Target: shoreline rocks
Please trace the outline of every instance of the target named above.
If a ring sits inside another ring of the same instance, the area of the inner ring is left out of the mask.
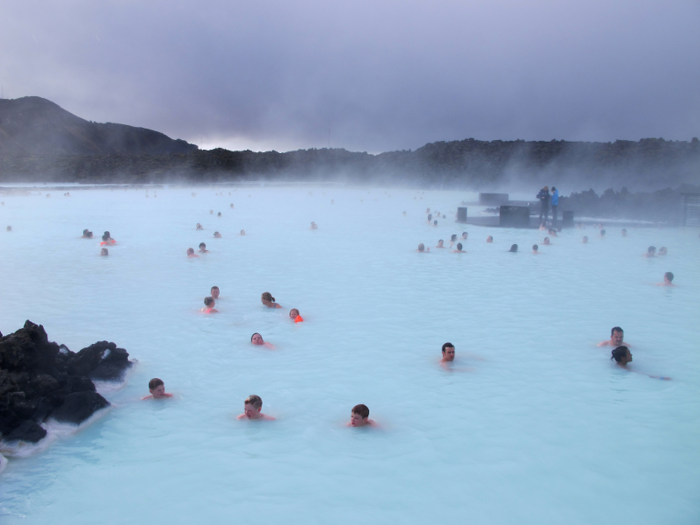
[[[20,440],[35,443],[46,436],[46,430],[39,425],[48,418],[79,425],[97,411],[110,405],[108,401],[95,391],[93,380],[110,381],[122,381],[125,373],[132,365],[128,352],[112,342],[100,341],[75,353],[64,346],[50,341],[43,327],[26,320],[24,327],[11,334],[4,336],[0,335],[0,438],[7,442]]]

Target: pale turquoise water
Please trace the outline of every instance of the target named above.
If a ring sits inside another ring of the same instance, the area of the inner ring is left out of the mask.
[[[451,215],[435,228],[425,225],[425,207],[448,213],[475,196],[456,192],[253,187],[237,189],[162,189],[147,199],[145,190],[52,192],[52,196],[1,196],[0,219],[0,331],[10,334],[28,319],[44,325],[51,339],[77,350],[101,339],[114,341],[141,362],[122,389],[104,392],[115,408],[73,436],[52,428],[58,439],[45,451],[26,458],[11,458],[0,478],[0,520],[4,523],[357,523],[424,523],[435,521],[475,523],[687,524],[700,522],[700,370],[698,316],[700,312],[700,241],[697,230],[632,229],[625,239],[614,226],[603,241],[593,229],[565,231],[553,247],[542,246],[542,232],[456,226]],[[673,377],[670,383],[619,370],[610,364],[608,350],[595,347],[614,325],[621,325],[633,345],[634,369]],[[256,424],[235,421],[246,395],[259,394],[276,423]],[[431,246],[467,229],[466,254],[414,252],[419,241]],[[352,405],[365,402],[382,431],[344,428]],[[177,398],[163,403],[139,401],[151,377],[161,377]],[[444,372],[437,364],[442,343],[455,343],[459,367],[474,367],[470,372]],[[196,312],[213,284],[221,286],[220,316],[205,318]],[[99,241],[78,238],[86,226],[98,236],[107,229],[118,242],[107,259],[99,257]],[[276,352],[259,350],[248,343],[255,330],[277,346]],[[669,256],[650,260],[640,257],[650,244],[669,247]],[[206,241],[211,254],[188,261],[185,250]],[[263,309],[258,296],[270,290],[284,310]],[[653,287],[669,269],[676,274],[677,288]],[[294,326],[286,316],[290,307],[298,307],[307,322]],[[543,254],[532,256],[528,248],[537,241]],[[466,351],[479,354],[484,361],[463,358]],[[523,252],[505,253],[515,241]]]

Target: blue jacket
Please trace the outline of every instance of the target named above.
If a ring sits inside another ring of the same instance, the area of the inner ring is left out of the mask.
[[[554,190],[554,191],[551,196],[551,205],[556,206],[558,205],[558,190]]]

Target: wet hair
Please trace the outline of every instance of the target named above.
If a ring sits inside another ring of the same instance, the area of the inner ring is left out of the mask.
[[[218,215],[219,217],[222,216],[221,212],[218,212]]]
[[[102,240],[105,241],[109,240],[111,237],[110,233],[109,231],[105,231],[102,237]]]
[[[439,239],[438,241],[438,245],[440,243],[444,243],[444,240],[443,239]]]
[[[6,231],[10,231],[12,230],[12,226],[10,225],[8,225],[6,229]]]
[[[421,252],[425,250],[425,247],[423,243],[419,243],[418,247],[418,251],[422,251]]]
[[[452,234],[450,240],[452,241],[456,241],[457,237],[457,235],[456,234]]]
[[[154,378],[150,380],[148,384],[149,390],[154,390],[159,386],[163,385],[164,387],[164,383],[161,379],[157,378]]]
[[[442,345],[442,353],[445,353],[446,349],[447,348],[449,347],[454,348],[454,346],[452,343],[448,342],[447,342]]]
[[[204,247],[205,248],[206,248],[206,244],[203,242],[202,241],[199,245],[200,248]]]
[[[107,248],[102,248],[101,251],[101,255],[108,255],[109,253]]]
[[[647,253],[652,253],[656,252],[656,247],[654,246],[649,246]]]
[[[212,291],[216,289],[217,290],[219,290],[219,287],[217,286],[212,286],[211,289]]]
[[[432,214],[428,214],[428,221],[432,220]]]
[[[618,326],[616,326],[611,329],[611,337],[616,332],[620,332],[624,334],[624,332],[622,328]]]
[[[261,296],[262,299],[268,301],[275,303],[275,298],[268,292],[264,292]]]
[[[518,246],[517,244],[514,244],[510,247],[509,251],[514,253],[518,251]]]
[[[214,232],[213,236],[216,237],[218,236],[216,235],[221,235],[218,231],[216,232]]]
[[[457,245],[457,249],[461,251],[463,246],[461,245],[463,244],[459,243]]]
[[[292,313],[295,312],[296,312],[296,315],[293,317],[299,316],[300,314],[299,310],[295,308],[292,308],[289,313],[290,317],[292,317]]]
[[[666,272],[664,275],[665,278],[668,279],[669,282],[672,282],[674,278],[674,274],[671,272]]]
[[[620,346],[611,351],[611,360],[615,359],[614,360],[619,363],[626,355],[629,350],[630,349],[626,346]]]
[[[188,248],[187,251],[188,256],[190,254],[194,254],[194,249],[192,248]]]
[[[603,229],[600,230],[600,235],[603,236],[605,235],[606,231]]]
[[[362,404],[358,404],[352,408],[352,412],[353,414],[357,414],[361,416],[361,418],[365,419],[370,416],[369,415],[369,409],[366,405]]]
[[[535,243],[532,247],[533,251],[537,251],[538,249],[538,245],[536,244]]]
[[[545,243],[548,242],[549,242],[549,237],[545,237],[544,239]]]
[[[263,402],[261,398],[257,395],[250,395],[245,399],[244,404],[249,404],[253,406],[253,407],[257,409],[261,409],[263,404]]]
[[[468,232],[464,231],[466,232],[462,232],[462,236],[465,237],[469,236],[468,235]]]
[[[207,306],[209,306],[216,302],[212,299],[214,298],[210,296],[204,298],[204,304]]]
[[[88,237],[92,237],[92,231],[91,233],[88,229],[84,229],[82,233],[83,233],[83,236]]]
[[[435,221],[434,219],[433,223],[436,227],[438,225],[438,221],[436,219]]]
[[[252,334],[251,337],[251,343],[252,341],[254,336],[256,335],[260,335],[261,339],[262,338],[261,334],[260,334],[256,332]]]

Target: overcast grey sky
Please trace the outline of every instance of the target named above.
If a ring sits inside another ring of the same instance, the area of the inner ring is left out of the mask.
[[[700,2],[696,0],[479,1],[347,0],[200,0],[196,2],[169,0],[3,0],[0,4],[0,79],[6,99],[37,94],[81,117],[98,122],[116,122],[153,129],[207,147],[280,151],[329,146],[371,152],[416,148],[437,140],[498,139],[606,141],[652,137],[686,141],[700,134]]]

